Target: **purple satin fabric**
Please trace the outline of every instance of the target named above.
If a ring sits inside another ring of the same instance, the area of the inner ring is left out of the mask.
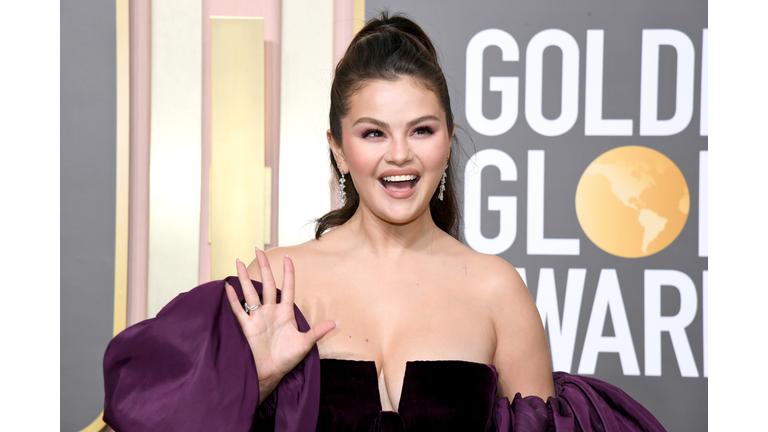
[[[316,346],[295,369],[281,381],[279,388],[265,401],[257,412],[259,393],[257,372],[249,346],[232,311],[224,290],[224,281],[213,281],[178,296],[162,309],[156,317],[134,325],[117,335],[108,346],[104,360],[105,403],[104,421],[117,431],[248,431],[256,424],[258,430],[301,431],[314,430],[319,407],[320,367],[318,352]],[[296,307],[296,322],[301,332],[309,331],[309,325]],[[234,287],[240,300],[244,299],[238,279],[230,276],[226,281]],[[261,284],[255,283],[257,291],[261,294]]]
[[[213,281],[178,296],[159,312],[157,317],[132,326],[115,337],[107,348],[104,360],[105,394],[104,421],[118,432],[183,430],[188,431],[311,431],[316,429],[320,404],[321,364],[316,346],[290,374],[283,378],[277,389],[257,408],[259,397],[257,370],[248,344],[231,309],[224,290],[224,281]],[[532,395],[523,399],[518,393],[510,404],[507,398],[495,397],[486,430],[497,431],[664,431],[662,427],[648,411],[618,388],[597,379],[558,372],[553,374],[557,397],[545,401]],[[383,412],[376,420],[371,430],[380,431],[393,424],[387,416],[400,418],[398,413]],[[298,329],[305,332],[310,328],[299,310],[295,308]],[[234,287],[241,301],[243,297],[238,278],[230,277],[226,281]],[[430,361],[416,367],[426,368],[417,375],[431,380]],[[416,392],[411,392],[412,406],[420,399]],[[429,410],[429,404],[421,404],[418,409]],[[482,384],[490,391],[492,383]],[[261,284],[254,284],[261,295]]]
[[[553,378],[557,397],[549,397],[546,403],[540,398],[535,396],[523,397],[517,393],[510,404],[507,398],[497,398],[494,414],[495,431],[548,431],[567,432],[590,431],[666,431],[649,411],[617,387],[595,378],[573,375],[562,372],[554,372]]]

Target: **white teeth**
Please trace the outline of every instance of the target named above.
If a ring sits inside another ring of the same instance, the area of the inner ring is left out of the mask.
[[[382,178],[382,180],[389,182],[410,181],[416,180],[417,176],[415,175],[398,175],[396,176],[387,176]]]

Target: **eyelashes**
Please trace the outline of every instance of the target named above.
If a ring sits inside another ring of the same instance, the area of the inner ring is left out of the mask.
[[[366,129],[362,134],[362,138],[379,138],[384,137],[384,134],[380,129]],[[432,135],[434,132],[433,128],[429,126],[422,126],[414,129],[412,135],[420,136],[427,135]]]
[[[383,132],[377,129],[368,129],[362,134],[362,138],[367,138],[371,137],[378,138],[383,137]]]
[[[414,132],[415,135],[431,135],[434,133],[433,129],[429,126],[423,126],[416,128]]]

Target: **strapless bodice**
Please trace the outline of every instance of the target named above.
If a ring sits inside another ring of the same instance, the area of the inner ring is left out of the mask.
[[[664,428],[647,410],[618,388],[597,379],[558,372],[552,374],[556,396],[545,401],[535,396],[522,397],[518,392],[511,400],[496,396],[497,374],[493,366],[461,361],[414,361],[406,365],[398,412],[382,411],[375,362],[321,360],[316,347],[291,371],[283,378],[278,387],[259,405],[258,369],[254,366],[253,353],[234,315],[224,289],[225,281],[213,281],[178,296],[153,317],[126,329],[111,341],[104,358],[105,396],[104,419],[113,429],[123,431],[162,432],[181,429],[186,432],[231,431],[262,431],[303,432],[312,430],[363,431],[395,431],[399,430],[524,432],[539,431],[574,432],[582,431],[597,432],[663,432]],[[311,328],[298,309],[294,308],[298,329],[306,333]],[[235,290],[241,302],[244,297],[237,276],[226,280]],[[257,292],[261,293],[261,284],[254,282]]]
[[[418,431],[422,430],[459,431],[484,431],[490,429],[496,395],[497,373],[492,365],[455,360],[443,361],[410,361],[406,366],[398,412],[382,411],[376,366],[373,361],[362,361],[331,359],[320,359],[321,373],[320,409],[317,426],[317,431]]]

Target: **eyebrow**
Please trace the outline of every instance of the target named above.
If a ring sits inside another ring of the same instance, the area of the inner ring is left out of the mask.
[[[389,129],[390,127],[387,123],[373,118],[367,117],[362,117],[355,121],[352,126],[354,126],[360,123],[369,123],[380,128]],[[427,115],[414,119],[407,123],[407,129],[428,120],[437,121],[441,120],[439,118],[433,115]]]

